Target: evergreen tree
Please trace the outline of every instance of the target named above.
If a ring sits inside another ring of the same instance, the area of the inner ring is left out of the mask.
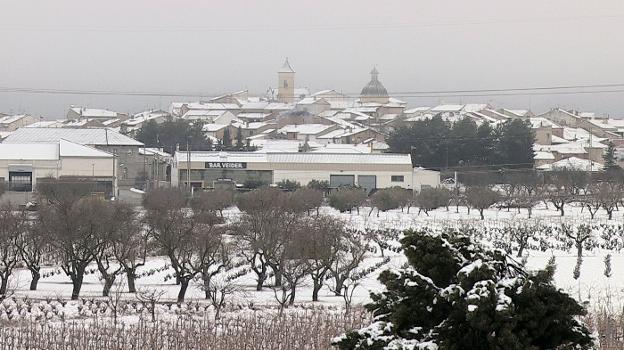
[[[530,350],[547,349],[592,349],[595,343],[589,331],[576,317],[586,313],[582,306],[552,284],[553,267],[534,273],[528,273],[519,264],[508,258],[503,251],[483,248],[461,233],[448,231],[441,234],[425,231],[406,231],[405,236],[401,241],[410,266],[401,270],[383,271],[379,278],[386,288],[384,292],[371,294],[373,303],[366,306],[375,315],[375,322],[369,326],[334,339],[333,343],[341,350],[354,349],[380,350],[385,349],[446,349],[450,350],[487,349]]]
[[[225,128],[222,140],[222,143],[223,147],[227,149],[231,147],[232,145],[232,141],[229,128]]]
[[[238,126],[237,130],[236,139],[236,150],[243,150],[244,146],[243,141],[243,137],[242,130],[241,126]]]
[[[178,119],[174,121],[168,121],[158,124],[152,120],[145,123],[137,133],[136,139],[144,143],[146,147],[162,147],[166,153],[175,153],[178,144],[181,150],[186,150],[187,142],[191,150],[211,150],[211,143],[203,131],[203,123],[199,122],[191,123],[185,120]]]
[[[611,140],[608,144],[608,146],[603,155],[604,165],[604,169],[611,169],[617,167],[617,162],[615,154],[615,145]]]
[[[514,119],[501,124],[498,128],[497,152],[499,164],[505,164],[505,167],[516,168],[532,168],[534,164],[534,155],[533,145],[535,141],[535,136],[533,131],[529,122],[518,119]]]

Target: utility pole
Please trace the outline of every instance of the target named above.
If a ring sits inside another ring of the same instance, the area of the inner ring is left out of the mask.
[[[589,152],[590,168],[590,172],[593,171],[593,167],[592,150],[592,128],[590,125],[589,130]]]
[[[187,138],[187,184],[189,192],[192,193],[191,178],[190,174],[191,170],[191,156],[189,143]]]

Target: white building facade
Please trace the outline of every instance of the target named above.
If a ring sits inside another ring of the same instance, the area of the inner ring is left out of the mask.
[[[258,182],[269,185],[285,180],[297,181],[303,186],[313,180],[330,182],[330,187],[351,186],[359,186],[369,190],[399,186],[408,189],[414,189],[414,173],[410,156],[405,154],[343,153],[317,153],[295,152],[260,153],[238,152],[177,152],[174,157],[172,168],[172,186],[186,187],[190,183],[193,188],[212,188],[217,181],[228,180],[240,185],[250,181]],[[186,171],[190,168],[190,174]]]

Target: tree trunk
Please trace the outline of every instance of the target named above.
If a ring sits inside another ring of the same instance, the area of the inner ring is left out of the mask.
[[[0,277],[1,281],[0,288],[0,295],[6,295],[8,286],[8,276],[4,276]]]
[[[134,269],[126,269],[126,273],[128,286],[128,291],[131,293],[136,293],[136,289],[135,282],[136,277],[134,271]]]
[[[31,268],[31,275],[32,277],[29,289],[34,291],[35,290],[37,289],[38,282],[40,278],[40,274],[38,270],[32,270]]]
[[[607,210],[608,218],[608,220],[612,220],[612,218],[613,210]]]
[[[484,220],[484,211],[483,209],[479,209],[480,216],[481,220]]]
[[[340,296],[344,295],[342,293],[344,283],[344,279],[337,277],[335,277],[335,282],[336,284],[334,292],[335,296]]]
[[[582,259],[582,253],[583,249],[582,242],[576,244],[577,248],[577,258]]]
[[[257,274],[258,278],[257,279],[256,291],[261,291],[263,287],[264,283],[266,279],[266,274],[263,270],[263,272]]]
[[[105,297],[109,296],[110,292],[116,278],[116,276],[114,275],[109,275],[105,277],[104,278],[104,285],[102,295]]]
[[[313,286],[312,301],[319,301],[319,297],[318,297],[320,289],[322,288],[322,284],[321,282],[324,278],[324,276],[323,276],[318,279],[313,279]]]
[[[76,274],[75,278],[72,278],[72,282],[73,286],[72,291],[71,300],[78,300],[83,281],[84,275],[84,269],[80,269],[80,270],[76,272]]]
[[[205,294],[205,298],[206,300],[210,299],[211,295],[210,288],[211,276],[207,271],[203,273],[202,272],[203,287]]]
[[[274,275],[274,279],[275,283],[274,284],[275,287],[278,287],[282,285],[282,274],[280,270],[275,268],[273,268]]]
[[[291,287],[291,291],[289,301],[289,305],[293,305],[295,300],[296,290],[296,283]]]
[[[185,298],[185,296],[190,280],[185,278],[181,278],[180,281],[180,290],[178,294],[177,301],[179,303],[183,303]]]
[[[561,205],[560,209],[559,207],[560,212],[560,216],[562,216],[563,218],[564,214],[564,205]]]

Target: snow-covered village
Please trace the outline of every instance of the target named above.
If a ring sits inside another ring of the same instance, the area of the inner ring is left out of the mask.
[[[492,1],[316,1],[111,1],[106,3],[63,0],[46,3],[25,0],[2,4],[0,15],[0,308],[0,349],[100,349],[313,350],[624,349],[624,92],[623,4],[615,0],[591,4],[580,1],[506,3]]]

